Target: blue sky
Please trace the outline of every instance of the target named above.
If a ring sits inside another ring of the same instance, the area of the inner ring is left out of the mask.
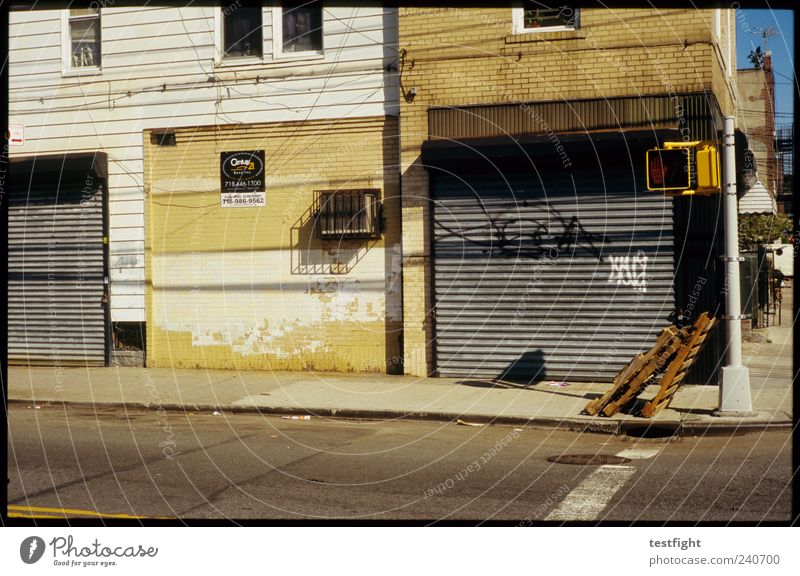
[[[737,68],[753,67],[747,58],[748,53],[757,46],[762,46],[761,30],[771,27],[780,35],[767,39],[766,48],[772,51],[773,67],[775,72],[776,94],[776,124],[792,122],[794,92],[798,89],[795,77],[795,69],[793,60],[794,48],[793,10],[746,9],[736,10],[737,37]]]

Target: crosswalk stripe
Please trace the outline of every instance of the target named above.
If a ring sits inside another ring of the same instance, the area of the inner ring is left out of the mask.
[[[602,465],[591,473],[562,500],[560,504],[545,517],[545,521],[592,521],[598,519],[613,497],[636,471],[633,466],[619,465]],[[653,458],[662,448],[640,448],[636,447],[622,451],[615,455],[633,460]]]

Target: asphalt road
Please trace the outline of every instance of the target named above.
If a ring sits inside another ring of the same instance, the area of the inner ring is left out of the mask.
[[[264,518],[307,519],[325,518],[445,520],[449,519],[492,520],[738,521],[789,520],[791,505],[790,432],[754,433],[729,437],[679,438],[665,441],[503,426],[473,427],[452,423],[300,420],[239,414],[193,414],[109,411],[17,406],[9,409],[9,514],[24,517],[85,517],[110,515],[227,519]],[[618,455],[626,459],[615,463],[580,465],[549,462],[548,456]]]

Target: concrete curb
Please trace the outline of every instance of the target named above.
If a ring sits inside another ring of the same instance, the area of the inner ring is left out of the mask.
[[[494,416],[483,414],[464,414],[445,412],[417,412],[373,409],[295,408],[264,406],[226,406],[195,404],[147,404],[139,402],[108,402],[100,403],[81,401],[8,399],[8,405],[39,404],[50,407],[60,405],[83,409],[102,410],[130,410],[163,411],[176,413],[217,411],[238,414],[258,414],[275,416],[290,415],[308,415],[327,418],[367,420],[404,420],[450,422],[462,419],[473,423],[490,425],[527,426],[536,428],[616,435],[626,435],[638,429],[649,428],[665,432],[665,436],[729,436],[768,431],[793,430],[792,420],[764,422],[682,422],[671,420],[653,420],[641,418],[630,419],[570,418],[541,417],[527,418],[519,416]]]
[[[770,431],[785,431],[790,432],[794,429],[794,425],[792,421],[770,421],[772,422],[751,423],[753,422],[733,423],[681,423],[681,436],[731,436]]]

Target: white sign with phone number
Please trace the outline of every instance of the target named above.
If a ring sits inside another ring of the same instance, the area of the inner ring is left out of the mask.
[[[266,206],[266,192],[232,193],[228,192],[221,195],[221,207],[225,208],[240,207],[262,207]]]

